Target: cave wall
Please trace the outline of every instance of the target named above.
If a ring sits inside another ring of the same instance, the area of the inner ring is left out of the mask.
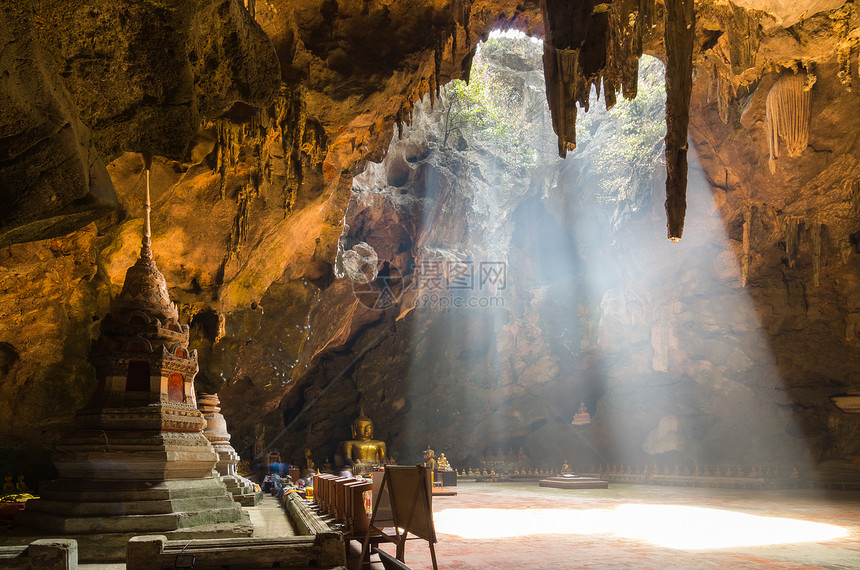
[[[855,306],[848,298],[817,291],[813,293],[847,319],[828,319],[806,305],[804,290],[813,288],[812,250],[801,242],[789,276],[776,279],[767,272],[788,270],[782,226],[758,218],[768,207],[765,202],[733,202],[706,174],[711,155],[704,153],[691,164],[689,230],[681,244],[673,245],[662,236],[662,146],[638,148],[643,157],[631,161],[619,143],[626,127],[593,108],[578,148],[563,162],[552,162],[546,151],[530,178],[505,181],[496,171],[499,158],[466,142],[444,147],[445,100],[434,113],[425,103],[416,113],[415,125],[393,141],[385,160],[355,179],[343,240],[345,275],[354,284],[326,291],[318,308],[319,325],[338,319],[332,306],[349,307],[352,330],[340,324],[336,345],[322,355],[282,404],[288,440],[331,458],[338,443],[331,438],[332,427],[361,407],[377,421],[377,436],[385,439],[394,458],[405,462],[418,461],[425,445],[440,449],[460,467],[476,467],[482,455],[524,448],[535,465],[550,468],[566,459],[585,467],[612,464],[799,468],[808,474],[813,466],[854,454],[856,420],[838,410],[828,399],[836,391],[856,385],[855,329],[844,329]],[[444,306],[422,303],[421,266],[428,258],[457,263],[504,260],[508,279],[502,307],[486,308]],[[349,261],[375,265],[382,259],[404,269],[401,302],[384,309],[368,310],[353,292],[367,276]],[[819,199],[838,212],[831,224],[845,223],[840,238],[849,245],[858,220],[850,195],[830,191]],[[830,274],[850,292],[858,258],[835,240],[830,246]],[[647,107],[632,111],[642,131],[659,122],[663,107],[650,84],[639,81]],[[784,182],[765,168],[757,182],[757,200],[770,200],[784,192]],[[755,130],[737,152],[766,159],[768,146]],[[698,117],[700,128],[725,128],[715,100]],[[582,400],[595,416],[590,426],[571,426],[571,418]],[[810,145],[822,144],[833,125],[811,130]],[[751,208],[748,253],[743,250],[744,207]],[[807,375],[819,365],[828,378],[810,381]],[[821,340],[829,346],[814,356],[804,353]],[[661,64],[651,61],[644,68],[653,75]],[[327,330],[310,344],[333,338]]]
[[[494,27],[516,27],[536,36],[543,33],[540,2],[424,1],[417,3],[339,1],[269,2],[53,2],[1,3],[0,38],[15,49],[3,51],[3,142],[0,157],[0,378],[0,428],[10,469],[47,464],[47,452],[95,385],[87,359],[88,344],[136,249],[142,209],[142,168],[153,155],[154,252],[201,353],[200,389],[218,389],[240,452],[258,438],[286,453],[306,442],[288,439],[283,426],[344,370],[342,359],[381,326],[388,332],[368,345],[405,351],[403,332],[422,338],[437,327],[462,328],[454,315],[426,324],[393,306],[386,317],[357,308],[352,288],[337,268],[344,224],[363,227],[349,214],[354,176],[386,154],[391,135],[413,119],[413,107],[424,93],[436,97],[436,87],[467,72],[476,42]],[[857,422],[829,407],[828,394],[856,389],[857,295],[857,98],[848,88],[857,71],[857,18],[853,2],[826,2],[800,20],[784,6],[756,3],[742,11],[725,2],[699,4],[690,133],[736,260],[740,260],[782,375],[791,382],[793,405],[821,457],[855,453]],[[814,75],[810,145],[799,158],[781,157],[775,176],[768,173],[761,107],[777,72],[794,67]],[[547,346],[559,340],[542,338],[525,307],[504,319],[488,318],[476,335],[505,339],[504,326],[522,330],[510,369],[555,374]],[[381,222],[377,249],[403,263],[419,238],[407,215],[369,200],[363,237]],[[409,407],[392,393],[378,412],[379,434],[406,443],[414,432],[386,427],[411,413],[422,430],[439,419],[431,405]],[[360,399],[352,386],[312,430],[322,448],[345,436]],[[474,234],[500,235],[453,215],[439,203],[428,215],[440,221],[446,234],[477,243]],[[434,379],[457,373],[430,364],[426,382],[431,398],[452,399]],[[360,375],[383,385],[398,381],[367,365]],[[644,50],[661,55],[660,19]],[[500,439],[522,438],[531,424],[524,420]],[[448,189],[456,207],[466,207],[469,197]],[[742,243],[745,214],[750,221],[748,256]],[[453,359],[458,345],[441,345],[438,350]],[[511,380],[510,391],[535,392]]]

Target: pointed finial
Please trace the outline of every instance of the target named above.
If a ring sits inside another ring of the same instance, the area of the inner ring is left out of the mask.
[[[142,241],[141,256],[142,259],[152,259],[151,240],[151,236],[150,213],[151,209],[150,200],[150,172],[149,168],[146,168],[146,191],[145,210],[144,233]]]
[[[151,238],[150,215],[151,208],[150,199],[150,171],[148,168],[146,171],[146,191],[145,214],[146,214],[144,230],[144,237]]]

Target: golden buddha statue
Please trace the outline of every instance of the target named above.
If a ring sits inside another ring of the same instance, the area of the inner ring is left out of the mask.
[[[384,465],[386,461],[386,443],[373,439],[373,422],[365,416],[362,410],[352,425],[352,440],[343,442],[343,453],[345,462],[352,467],[355,474],[370,472],[375,467]]]
[[[304,461],[305,465],[304,474],[305,477],[312,476],[315,472],[315,463],[313,459],[311,450],[307,448],[304,451]]]
[[[424,466],[431,471],[434,471],[437,467],[437,461],[435,457],[435,453],[428,445],[427,449],[423,451]]]
[[[437,464],[437,469],[444,471],[451,471],[452,469],[444,453],[441,453],[438,459]]]

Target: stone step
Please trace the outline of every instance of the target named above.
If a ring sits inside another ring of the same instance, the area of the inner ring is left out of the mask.
[[[16,516],[16,523],[61,534],[132,533],[142,533],[163,532],[228,522],[240,522],[244,520],[244,514],[239,505],[232,501],[229,507],[187,512],[115,516],[65,516],[61,514],[45,512],[38,509],[27,509]]]
[[[25,509],[16,516],[16,524],[46,530],[53,533],[66,534],[122,533],[133,532],[150,533],[156,531],[169,531],[179,528],[180,513],[157,514],[147,515],[131,515],[122,517],[108,516],[80,517],[71,517],[53,513],[44,512],[37,509]]]
[[[116,516],[157,514],[230,507],[233,501],[231,496],[225,494],[205,497],[195,497],[171,500],[110,501],[98,502],[85,502],[54,500],[43,498],[34,501],[28,505],[28,509],[68,516]]]
[[[52,500],[63,501],[94,502],[113,502],[159,500],[174,500],[187,498],[204,497],[227,494],[226,488],[220,480],[213,477],[198,479],[162,481],[97,481],[81,479],[66,479],[53,482],[41,491],[41,497]]]
[[[204,525],[212,525],[227,522],[238,522],[244,520],[247,516],[238,503],[232,502],[231,507],[216,509],[211,509],[203,511],[186,511],[180,513],[179,525],[178,529],[196,527]]]

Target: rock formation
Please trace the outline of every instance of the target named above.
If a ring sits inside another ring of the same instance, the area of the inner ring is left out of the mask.
[[[523,267],[540,238],[558,241],[576,264],[593,254],[565,232],[559,220],[585,188],[548,182],[495,200],[474,201],[456,189],[457,158],[442,159],[405,133],[404,145],[388,145],[413,120],[419,99],[443,105],[440,85],[468,74],[477,43],[493,28],[512,28],[552,40],[544,50],[549,109],[560,145],[572,156],[574,101],[602,78],[603,106],[613,103],[615,87],[632,96],[637,51],[664,57],[681,80],[688,77],[664,43],[666,3],[587,3],[582,15],[558,1],[434,0],[395,3],[317,0],[258,2],[252,15],[238,0],[146,3],[83,0],[70,4],[43,1],[0,4],[2,57],[0,162],[0,420],[9,470],[43,479],[50,470],[45,457],[99,383],[84,355],[135,254],[143,210],[141,152],[152,158],[154,200],[158,206],[154,248],[181,317],[191,323],[189,345],[199,351],[201,389],[219,393],[237,452],[247,455],[261,424],[267,425],[266,445],[288,454],[341,439],[362,402],[397,459],[409,457],[411,425],[439,429],[452,464],[483,453],[481,439],[548,441],[581,399],[593,412],[592,431],[611,415],[620,429],[642,433],[640,444],[608,451],[615,462],[634,463],[632,455],[677,453],[679,460],[755,453],[719,445],[733,436],[733,423],[755,411],[742,406],[717,408],[710,397],[727,391],[733,404],[765,400],[782,418],[766,436],[804,442],[813,461],[842,460],[856,454],[860,422],[832,405],[831,395],[858,390],[860,175],[860,100],[856,93],[859,17],[853,2],[821,0],[802,13],[785,1],[696,2],[692,39],[692,85],[677,88],[677,118],[686,111],[685,92],[690,93],[688,138],[675,128],[670,136],[679,183],[700,174],[708,183],[691,188],[678,279],[600,293],[585,304],[571,296],[542,305],[561,285],[546,279],[500,321],[490,313],[468,326],[454,310],[423,321],[399,305],[374,313],[359,304],[340,264],[346,251],[352,275],[375,258],[395,264],[409,280],[413,262],[465,264],[467,250],[494,261],[499,251],[478,249],[479,237],[517,234]],[[797,75],[810,99],[808,144],[798,157],[780,154],[774,174],[768,168],[767,99],[779,77]],[[580,221],[597,236],[622,242],[626,225],[660,227],[650,186],[633,182],[609,213]],[[623,398],[638,375],[658,402],[683,375],[685,400],[659,410],[628,408]],[[464,363],[492,361],[498,353],[507,357],[498,390]],[[389,153],[381,190],[354,185],[352,178]],[[747,291],[764,328],[756,338],[749,316],[721,301]],[[630,263],[663,267],[661,245],[632,250]],[[509,415],[510,425],[478,413],[462,421],[461,401]],[[474,447],[448,452],[445,444],[460,434],[447,424],[476,433]],[[616,344],[634,351],[637,357],[606,375],[602,359],[619,359]],[[680,234],[680,193],[670,192],[670,234]],[[683,177],[679,155],[689,139],[697,156]],[[459,350],[469,338],[497,346],[494,352]],[[723,229],[727,246],[710,245],[703,230]],[[399,384],[412,365],[419,380],[408,395]],[[764,375],[760,349],[771,348],[776,367]],[[455,330],[449,340],[437,344],[431,331]],[[675,292],[681,305],[654,301]],[[417,220],[435,222],[432,233],[418,228]],[[410,364],[414,340],[424,356]],[[580,124],[580,148],[592,133]],[[578,172],[595,161],[579,156]],[[310,441],[288,441],[287,431]],[[784,433],[792,414],[798,425]]]

